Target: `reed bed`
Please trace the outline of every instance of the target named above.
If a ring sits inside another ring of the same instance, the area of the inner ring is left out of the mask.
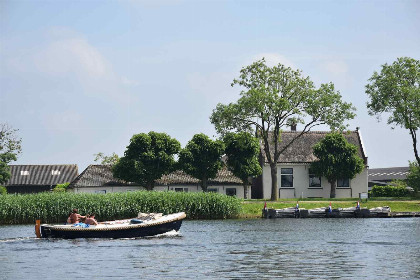
[[[166,214],[178,212],[186,212],[188,219],[222,219],[238,217],[241,211],[241,200],[234,197],[213,193],[152,192],[144,191],[101,194],[59,192],[16,195],[0,195],[0,224],[21,224],[34,223],[36,219],[41,219],[41,223],[64,223],[73,208],[78,208],[80,214],[95,213],[98,220],[101,221],[128,218],[137,216],[138,212],[145,212],[143,213],[156,212]]]

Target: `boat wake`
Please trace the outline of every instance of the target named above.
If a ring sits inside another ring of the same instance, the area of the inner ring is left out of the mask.
[[[26,241],[35,240],[39,238],[33,237],[17,237],[15,238],[8,238],[0,239],[0,243],[15,242]]]

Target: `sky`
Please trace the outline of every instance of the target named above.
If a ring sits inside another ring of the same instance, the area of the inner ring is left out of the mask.
[[[360,128],[370,168],[408,166],[408,160],[414,161],[412,141],[407,130],[397,127],[393,129],[386,123],[387,117],[383,115],[381,123],[367,112],[365,86],[374,71],[380,71],[382,65],[405,55],[420,60],[420,1],[415,1],[168,1],[15,1],[0,0],[0,122],[19,130],[16,134],[22,138],[22,152],[14,164],[77,164],[81,173],[89,164],[94,164],[95,153],[123,155],[131,137],[136,133],[164,132],[177,139],[183,148],[195,133],[203,133],[216,140],[218,136],[208,118],[218,103],[227,104],[238,100],[241,88],[230,84],[238,76],[240,69],[264,57],[270,66],[280,63],[300,70],[318,86],[331,81],[340,92],[344,101],[352,103],[357,109],[357,117],[348,122],[349,130]]]

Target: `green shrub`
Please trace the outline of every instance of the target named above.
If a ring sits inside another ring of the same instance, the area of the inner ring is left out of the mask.
[[[409,173],[407,177],[407,184],[414,189],[416,193],[420,192],[420,168],[417,162],[410,162],[409,164],[410,170],[409,168]]]
[[[70,183],[62,183],[64,184],[59,184],[54,187],[53,192],[65,192]]]
[[[188,219],[223,219],[237,217],[241,211],[241,200],[234,197],[213,193],[193,193],[171,192],[139,191],[137,192],[111,193],[105,194],[58,192],[47,192],[35,194],[17,194],[0,196],[0,223],[5,224],[15,224],[34,223],[35,219],[40,219],[44,223],[61,223],[66,221],[69,211],[74,208],[78,208],[81,214],[96,212],[96,218],[101,221],[128,218],[137,216],[138,212],[160,212],[165,214],[177,212],[186,212]]]
[[[410,195],[410,191],[403,185],[391,186],[393,185],[389,185],[387,186],[373,186],[371,191],[370,193],[372,197],[405,197]]]
[[[0,186],[0,195],[6,195],[7,193],[7,188],[3,186]]]

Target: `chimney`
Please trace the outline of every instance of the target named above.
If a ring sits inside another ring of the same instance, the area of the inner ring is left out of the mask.
[[[294,131],[295,133],[297,125],[296,123],[292,123],[291,126],[291,131]]]

